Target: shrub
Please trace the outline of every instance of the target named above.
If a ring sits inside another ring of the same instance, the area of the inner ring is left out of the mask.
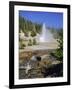
[[[28,43],[28,46],[32,46],[32,43],[31,38]]]
[[[36,36],[36,32],[32,31],[31,34],[32,37]]]
[[[33,39],[33,45],[34,45],[38,44],[36,43],[36,39]]]
[[[59,37],[57,41],[59,43],[58,47],[60,47],[56,49],[55,52],[54,52],[50,54],[59,60],[62,61],[63,59],[63,30],[60,30],[59,33]]]

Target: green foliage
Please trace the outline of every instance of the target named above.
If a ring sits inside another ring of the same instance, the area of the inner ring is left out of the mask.
[[[24,44],[21,46],[26,47],[26,45]]]
[[[41,30],[42,26],[43,25],[35,23],[36,32],[40,34],[42,29]]]
[[[26,48],[26,46],[21,38],[19,36],[19,49],[24,49],[25,46]]]
[[[28,46],[32,46],[32,43],[31,38],[28,43]]]
[[[28,32],[26,31],[24,31],[25,36],[28,37]]]
[[[60,28],[61,29],[52,28],[54,27],[50,28],[50,32],[52,33],[54,38],[57,39],[61,38],[59,37],[62,36],[63,37],[62,33],[63,33],[62,29]],[[48,26],[48,28],[49,28],[49,27]]]
[[[37,44],[36,39],[33,39],[33,45],[36,45]]]
[[[19,47],[20,49],[24,49],[25,46],[26,48],[26,46],[21,40],[19,43]]]
[[[19,19],[19,33],[21,28],[22,31],[23,29],[23,23],[24,25],[23,21],[24,22],[22,18],[20,16]]]
[[[41,31],[41,26],[42,28],[41,24],[33,23],[32,21],[28,20],[23,17],[19,16],[19,33],[21,29],[28,37],[27,33],[31,31],[33,33],[32,36],[35,36],[37,34],[35,33],[40,33]]]
[[[32,31],[31,34],[32,37],[36,36],[36,32],[34,31]]]
[[[59,49],[57,49],[54,54],[55,56],[58,60],[62,60],[63,58],[63,50]]]
[[[58,34],[59,36],[57,42],[59,43],[58,48],[59,49],[56,49],[54,53],[51,53],[51,55],[55,57],[59,60],[62,61],[63,59],[63,30],[61,30],[63,29],[59,30]]]

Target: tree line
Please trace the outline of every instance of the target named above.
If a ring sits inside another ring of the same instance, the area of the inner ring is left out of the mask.
[[[23,31],[26,36],[29,32],[32,32],[32,34],[40,33],[41,31],[42,25],[37,23],[33,23],[32,21],[26,19],[26,18],[19,16],[19,33],[22,29],[22,33]]]

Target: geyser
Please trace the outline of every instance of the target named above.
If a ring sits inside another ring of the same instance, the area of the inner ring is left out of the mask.
[[[41,43],[42,42],[54,42],[55,40],[52,33],[46,28],[45,23],[44,23],[42,27],[42,32],[39,39]]]

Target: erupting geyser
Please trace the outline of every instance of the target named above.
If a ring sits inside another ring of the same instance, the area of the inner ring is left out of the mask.
[[[55,40],[52,33],[46,28],[45,24],[43,24],[42,28],[42,32],[40,36],[40,42],[54,42]]]

